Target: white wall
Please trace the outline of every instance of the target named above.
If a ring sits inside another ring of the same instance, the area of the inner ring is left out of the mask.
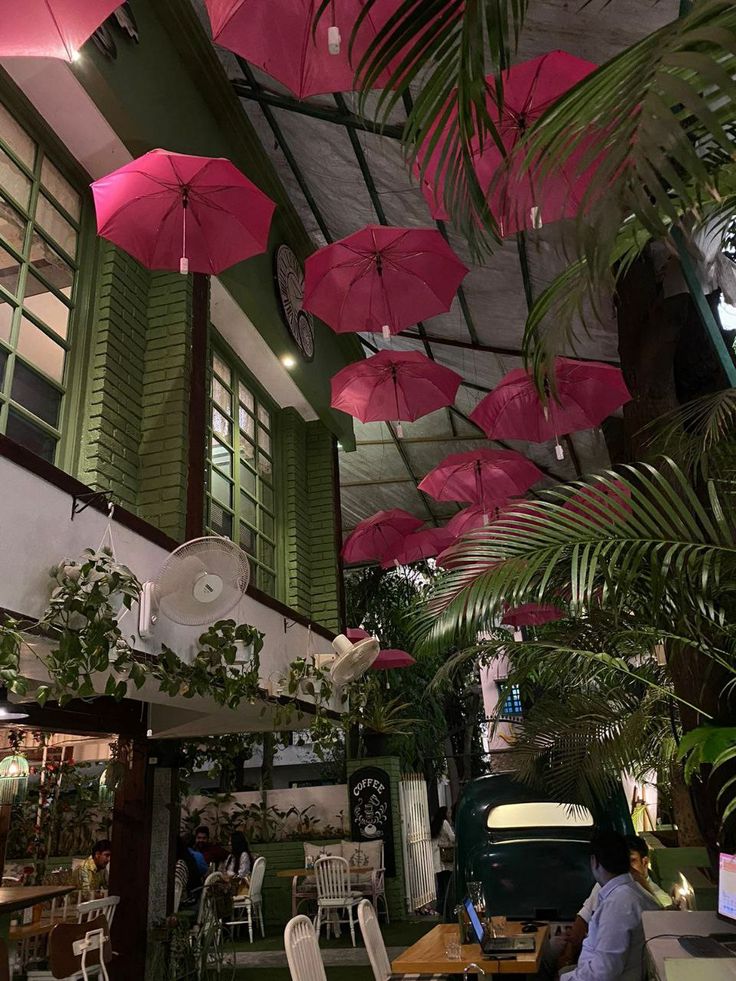
[[[308,788],[290,788],[270,790],[266,792],[266,802],[268,806],[273,806],[284,812],[295,806],[300,812],[311,806],[309,813],[311,819],[318,818],[317,831],[324,826],[343,827],[343,831],[349,834],[348,794],[346,784]],[[233,802],[230,806],[222,808],[223,814],[236,804],[257,804],[261,802],[262,793],[255,791],[232,793]],[[211,798],[199,795],[194,795],[182,801],[182,808],[188,810],[206,808],[211,802]],[[286,829],[296,830],[296,818],[290,818]]]

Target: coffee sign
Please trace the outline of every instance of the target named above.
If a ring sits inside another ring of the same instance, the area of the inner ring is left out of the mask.
[[[382,840],[384,844],[384,863],[387,875],[391,876],[395,875],[395,868],[390,778],[384,770],[376,767],[368,766],[351,773],[348,786],[351,827],[351,837],[353,841],[375,841]]]

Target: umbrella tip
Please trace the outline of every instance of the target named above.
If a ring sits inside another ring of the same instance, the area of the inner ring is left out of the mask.
[[[328,28],[328,50],[331,55],[339,55],[341,50],[341,36],[339,28],[337,25],[333,25]]]

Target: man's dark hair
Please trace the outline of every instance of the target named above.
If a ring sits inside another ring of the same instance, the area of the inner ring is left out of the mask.
[[[591,853],[597,861],[606,871],[615,876],[630,872],[630,850],[626,838],[616,831],[597,831],[593,836],[590,843]]]
[[[112,851],[112,842],[108,839],[102,839],[97,841],[93,844],[91,853],[93,857],[94,855],[105,851]]]
[[[644,838],[636,835],[629,835],[625,838],[630,852],[633,851],[637,852],[642,858],[648,857],[649,853],[649,847]]]
[[[194,833],[195,839],[198,834],[205,834],[209,839],[210,833],[209,828],[203,825],[196,828]]]

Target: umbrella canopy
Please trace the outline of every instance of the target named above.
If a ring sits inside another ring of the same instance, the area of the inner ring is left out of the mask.
[[[416,229],[369,225],[359,231],[314,253],[306,259],[303,308],[318,316],[337,332],[381,332],[385,335],[396,333],[420,321],[447,311],[468,269],[455,254],[438,230],[421,228]]]
[[[382,561],[393,551],[398,551],[402,544],[405,536],[421,527],[423,521],[400,508],[380,511],[359,523],[345,541],[342,551],[342,556],[345,562],[350,563],[373,561]]]
[[[371,42],[386,21],[400,5],[399,0],[378,0],[364,19],[355,38],[350,36],[364,5],[362,0],[333,0],[313,31],[315,16],[320,7],[320,0],[205,0],[214,41],[257,66],[285,86],[300,100],[314,95],[355,90],[355,70]],[[385,81],[389,76],[388,71],[381,76]]]
[[[615,480],[610,484],[599,482],[581,487],[564,505],[564,508],[579,514],[588,521],[596,522],[597,517],[608,521],[613,516],[620,520],[624,514],[631,514],[631,506],[629,502],[631,496],[631,489],[620,480]]]
[[[507,236],[525,228],[540,227],[543,221],[549,222],[576,216],[595,165],[588,163],[584,144],[560,166],[541,173],[534,168],[526,172],[516,160],[506,163],[526,131],[545,111],[567,91],[596,69],[596,65],[561,51],[554,51],[535,59],[515,65],[503,73],[503,102],[500,112],[495,96],[496,89],[494,76],[487,77],[488,110],[496,125],[503,145],[503,152],[492,137],[481,147],[475,146],[475,169],[480,186],[488,193],[490,209],[499,223],[501,234]],[[446,220],[448,216],[444,206],[444,188],[446,169],[442,156],[444,140],[440,139],[426,161],[419,152],[417,171],[423,169],[421,183],[422,190],[433,218]]]
[[[367,631],[362,628],[346,628],[345,634],[349,640],[353,643],[359,642],[361,640],[367,639],[370,635]]]
[[[505,612],[502,619],[503,624],[516,628],[527,626],[537,626],[560,619],[564,616],[564,612],[553,605],[545,604],[526,603]]]
[[[482,449],[450,455],[420,481],[419,489],[437,500],[463,501],[478,504],[486,510],[504,502],[510,497],[522,494],[543,477],[541,471],[530,461],[517,452],[509,450]]]
[[[332,379],[332,407],[344,411],[363,422],[386,421],[413,421],[437,409],[453,404],[462,378],[455,372],[434,362],[419,352],[399,352],[384,350],[369,358],[347,366],[338,372]]]
[[[390,670],[400,668],[408,667],[416,663],[415,659],[405,651],[397,649],[386,649],[380,651],[378,656],[371,666],[372,670]]]
[[[275,204],[227,159],[193,156],[155,149],[92,184],[99,234],[122,248],[149,269],[216,274],[238,262],[265,251]]]
[[[438,527],[416,531],[407,535],[399,551],[395,554],[390,553],[382,563],[385,569],[393,566],[408,565],[412,563],[433,557],[446,548],[454,541],[455,537],[446,527]]]
[[[71,61],[75,60],[80,47],[120,4],[121,0],[0,0],[0,57],[51,57]]]
[[[531,377],[524,369],[516,369],[507,374],[496,387],[474,409],[470,417],[491,439],[524,439],[540,443],[554,438],[558,448],[558,459],[562,457],[558,436],[597,427],[613,412],[631,399],[620,369],[612,365],[590,362],[584,362],[558,356],[555,360],[556,393],[550,393],[546,402],[542,401]]]

